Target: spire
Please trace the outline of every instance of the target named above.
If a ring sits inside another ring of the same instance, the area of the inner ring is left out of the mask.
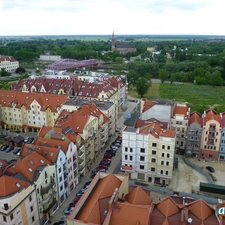
[[[112,41],[111,50],[114,51],[115,49],[115,43],[114,30],[113,31],[112,37]]]

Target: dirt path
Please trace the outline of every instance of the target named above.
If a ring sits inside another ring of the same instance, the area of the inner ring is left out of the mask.
[[[208,180],[202,175],[187,165],[185,163],[182,158],[180,158],[179,163],[178,169],[175,169],[174,173],[173,171],[173,177],[171,182],[168,188],[175,191],[192,193],[192,186],[199,186],[199,183],[202,182],[208,182]]]

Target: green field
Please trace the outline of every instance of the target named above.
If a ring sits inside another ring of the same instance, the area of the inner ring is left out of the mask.
[[[145,97],[149,99],[161,98],[163,99],[174,100],[179,103],[188,103],[190,106],[191,112],[196,111],[202,113],[206,110],[210,108],[215,109],[218,113],[225,112],[225,87],[200,86],[191,84],[163,84],[153,83],[151,87]],[[134,89],[131,89],[129,92],[130,95],[134,97],[138,97],[138,95]]]

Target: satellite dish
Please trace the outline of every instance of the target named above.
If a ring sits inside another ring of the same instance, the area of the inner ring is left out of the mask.
[[[188,218],[187,222],[188,220],[188,223],[192,223],[193,219],[192,221],[192,218]]]

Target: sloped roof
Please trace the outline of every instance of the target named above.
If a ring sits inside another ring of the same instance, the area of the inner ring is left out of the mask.
[[[39,166],[45,166],[49,164],[51,164],[51,162],[36,152],[32,152],[32,153],[28,155],[20,161],[11,167],[7,169],[7,172],[12,174],[16,174],[21,172],[29,181],[33,181],[35,173],[35,172]]]
[[[190,203],[187,207],[190,211],[193,214],[202,221],[202,222],[213,214],[215,214],[215,210],[210,207],[206,202],[201,199],[199,199],[195,201]],[[214,223],[211,224],[214,225]]]
[[[119,188],[122,182],[122,181],[118,179],[115,175],[111,174],[109,174],[109,175],[100,180],[93,191],[91,195],[84,205],[81,212],[80,213],[77,217],[76,219],[87,222],[97,224],[101,224],[101,214],[100,207],[103,211],[106,210],[108,211],[108,203],[105,209],[104,210],[102,206],[101,208],[100,201],[98,200],[111,197],[114,192],[116,188]]]
[[[201,114],[197,112],[192,112],[190,115],[189,122],[189,126],[193,123],[197,123],[202,127],[203,124],[201,123],[203,122]]]
[[[14,193],[18,192],[27,187],[30,185],[29,183],[6,175],[4,175],[0,177],[0,197],[5,197]]]
[[[14,57],[10,56],[0,56],[0,63],[6,61],[13,62],[17,62],[17,61]]]
[[[224,128],[225,126],[225,112],[221,113],[221,127]]]
[[[125,196],[125,200],[130,203],[132,204],[139,205],[150,205],[152,200],[150,196],[145,192],[147,191],[145,191],[139,186],[135,188]]]
[[[136,205],[130,204],[127,202],[118,202],[116,203],[116,207],[113,211],[112,209],[112,214],[110,220],[109,225],[145,225],[149,224],[150,211],[151,207],[150,205]]]
[[[209,109],[211,110],[207,110],[205,113],[204,122],[204,126],[208,121],[213,120],[214,120],[220,123],[221,121],[220,120],[220,116],[215,110]]]
[[[155,105],[155,102],[149,100],[145,98],[142,99],[143,103],[143,108],[142,113],[143,113]]]
[[[185,105],[180,106],[182,105],[177,105],[174,107],[173,116],[178,115],[183,115],[184,117],[188,117],[189,108]]]
[[[136,128],[144,126],[152,123],[157,122],[160,126],[161,127],[164,129],[167,129],[168,127],[168,123],[166,122],[162,122],[154,118],[151,118],[147,120],[136,119],[135,122],[134,127]]]

